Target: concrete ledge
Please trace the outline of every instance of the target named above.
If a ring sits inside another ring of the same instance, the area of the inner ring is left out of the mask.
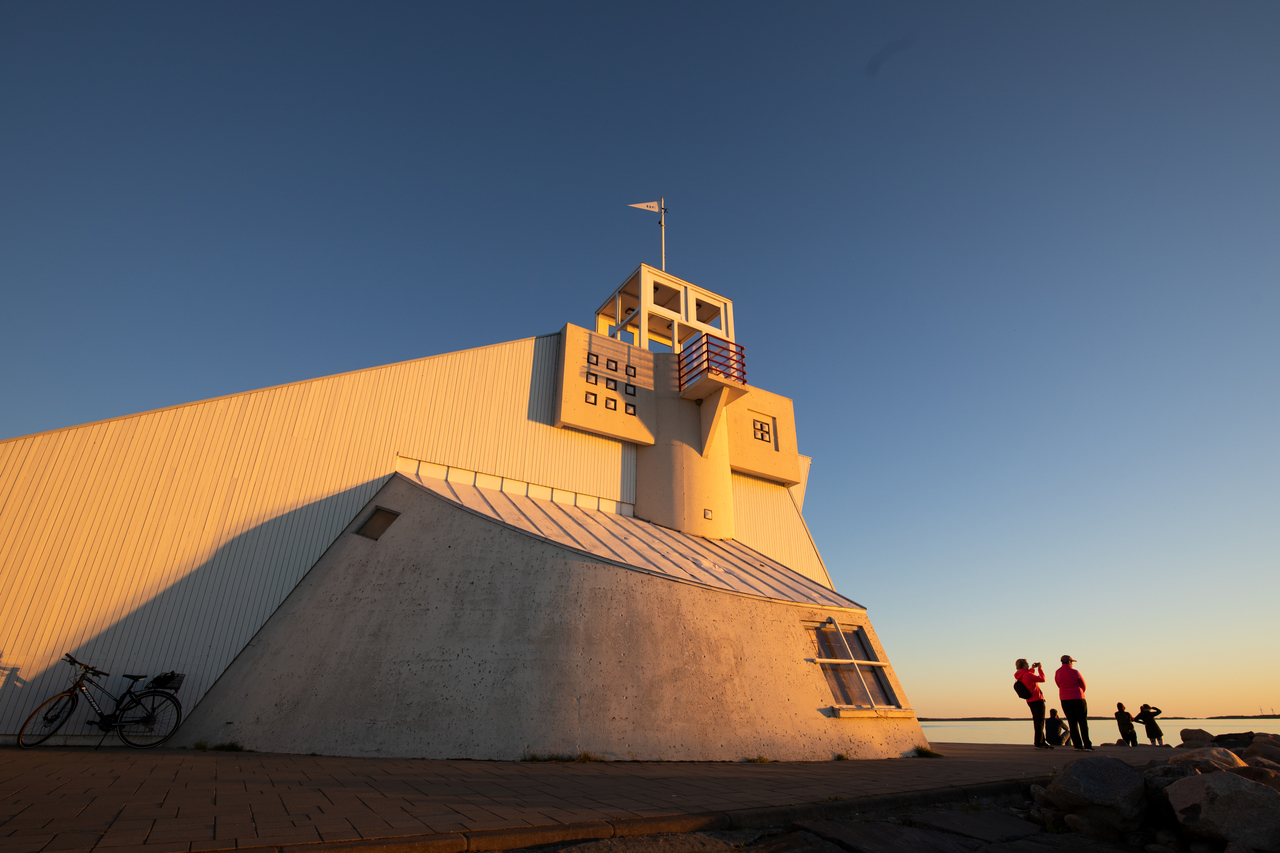
[[[609,821],[614,827],[616,837],[629,837],[660,834],[682,833],[703,831],[726,830],[732,828],[730,817],[722,813],[705,813],[701,814],[674,815],[613,820]]]
[[[470,831],[382,839],[337,841],[262,847],[258,850],[276,850],[280,853],[364,853],[479,853],[517,849],[578,840],[585,841],[611,838],[790,825],[798,821],[831,820],[918,807],[966,802],[978,798],[992,798],[1026,793],[1031,784],[1048,785],[1049,776],[868,797],[828,802],[691,814],[683,814],[567,824]]]
[[[475,831],[459,833],[467,838],[467,851],[502,851],[569,841],[606,839],[614,836],[614,827],[607,821]]]

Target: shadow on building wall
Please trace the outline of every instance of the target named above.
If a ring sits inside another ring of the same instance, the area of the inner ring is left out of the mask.
[[[557,372],[557,366],[560,342],[560,334],[539,336],[534,339],[534,344],[527,413],[528,420],[550,426],[555,426],[555,415]]]
[[[70,665],[58,660],[64,652],[113,674],[99,682],[117,696],[128,684],[122,673],[145,673],[150,677],[173,669],[188,675],[177,695],[186,716],[348,524],[388,479],[381,477],[298,508],[263,523],[225,542],[208,560],[139,607],[85,641],[49,651],[54,661],[33,674],[0,655],[0,736],[15,736],[31,712],[45,699],[69,687],[75,673]],[[96,716],[82,695],[76,713],[58,734],[100,738],[98,730],[85,723]],[[61,617],[47,612],[36,621],[41,633],[59,633],[49,625]],[[95,694],[107,712],[115,706],[111,699]],[[81,595],[93,595],[95,590],[84,588]],[[77,634],[73,625],[61,633]]]

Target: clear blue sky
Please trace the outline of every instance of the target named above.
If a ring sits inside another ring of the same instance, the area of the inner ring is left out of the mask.
[[[1023,713],[1010,685],[1014,657],[1078,657],[1096,711],[1119,699],[1188,714],[1249,712],[1280,700],[1280,125],[1280,3],[690,4],[4,3],[0,9],[0,435],[6,437],[589,323],[594,306],[641,261],[659,262],[655,217],[624,205],[667,196],[669,270],[734,299],[752,383],[795,398],[802,451],[816,458],[805,513],[840,589],[866,604],[918,711],[931,715]]]

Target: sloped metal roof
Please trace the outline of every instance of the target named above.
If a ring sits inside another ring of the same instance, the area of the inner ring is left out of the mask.
[[[596,558],[644,572],[712,588],[783,601],[856,609],[865,608],[735,540],[712,540],[681,533],[636,518],[459,483],[402,473],[398,475],[471,512],[530,535]]]

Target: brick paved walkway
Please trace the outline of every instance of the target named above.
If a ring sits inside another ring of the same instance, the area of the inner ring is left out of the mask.
[[[1037,752],[1026,746],[935,744],[947,758],[807,763],[611,763],[559,764],[318,757],[247,753],[206,753],[177,750],[0,749],[0,853],[72,852],[96,849],[101,853],[177,853],[367,839],[778,806],[964,786],[1045,775],[1079,754],[1072,751]],[[1151,747],[1100,749],[1137,765],[1169,752]]]

